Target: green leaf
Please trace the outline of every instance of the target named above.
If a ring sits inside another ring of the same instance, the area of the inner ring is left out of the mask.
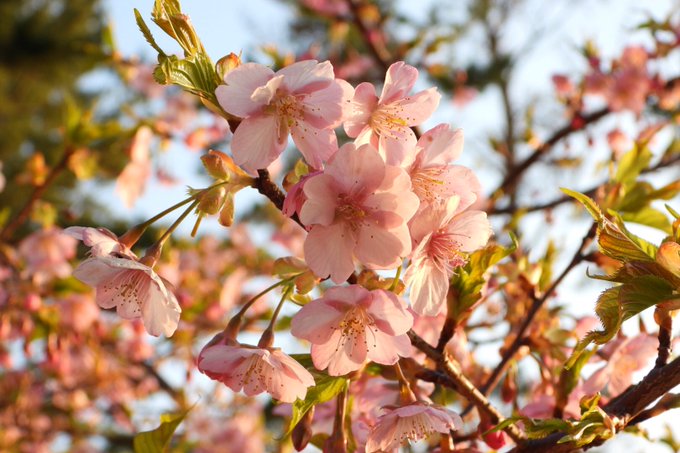
[[[670,233],[671,231],[671,224],[667,216],[660,211],[649,206],[647,206],[632,212],[624,213],[623,212],[622,219],[626,221],[648,226]]]
[[[174,84],[193,94],[211,101],[217,102],[214,92],[217,87],[217,78],[214,67],[206,57],[200,54],[190,59],[180,59],[176,56],[159,56],[159,63],[154,72],[154,78],[158,83],[165,84]]]
[[[598,245],[600,249],[605,255],[623,262],[634,261],[654,261],[656,247],[628,232],[620,218],[616,217],[614,222],[605,218],[598,229]],[[610,212],[615,217],[617,213]]]
[[[456,274],[452,277],[451,284],[452,288],[456,290],[457,296],[454,309],[454,315],[458,321],[465,315],[466,311],[476,303],[481,297],[481,292],[486,280],[485,275],[488,269],[513,252],[517,246],[517,239],[511,235],[513,242],[511,246],[507,248],[497,244],[489,245],[470,254],[468,261],[466,265],[458,269]]]
[[[571,197],[582,203],[587,210],[596,221],[600,223],[604,217],[598,205],[589,197],[583,194],[564,188],[559,188],[562,192]]]
[[[626,153],[621,159],[616,173],[614,177],[614,181],[626,186],[633,184],[643,169],[647,168],[652,158],[652,152],[646,147],[639,148],[637,145],[632,150]]]
[[[595,309],[596,313],[602,324],[603,329],[599,331],[590,331],[582,340],[578,342],[565,366],[568,369],[575,366],[580,356],[588,345],[593,342],[599,344],[603,344],[609,341],[618,331],[622,322],[622,311],[618,299],[621,286],[606,289],[599,297]]]
[[[292,430],[307,412],[315,405],[328,401],[346,389],[349,381],[344,377],[333,377],[319,373],[314,373],[316,385],[307,389],[307,393],[304,400],[297,399],[292,406],[293,411],[288,431],[285,436],[290,434]]]
[[[148,43],[157,51],[160,56],[165,56],[164,52],[156,42],[150,30],[144,21],[140,13],[135,7],[134,11],[136,22],[140,30]]]
[[[168,446],[175,431],[179,425],[190,411],[186,411],[180,414],[163,414],[160,418],[161,423],[159,427],[151,431],[141,432],[134,436],[133,443],[134,453],[161,453],[165,451]]]
[[[673,287],[665,280],[659,277],[652,275],[645,275],[636,278],[625,284],[620,287],[619,300],[621,307],[624,321],[638,314],[648,308],[671,298],[673,291]]]

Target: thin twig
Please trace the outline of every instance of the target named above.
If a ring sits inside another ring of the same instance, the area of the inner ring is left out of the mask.
[[[512,214],[519,211],[527,213],[551,209],[568,202],[575,202],[575,198],[568,196],[563,196],[554,200],[547,202],[525,207],[518,207],[508,206],[501,208],[491,206],[487,211],[487,215],[493,215]],[[669,167],[680,162],[680,154],[667,159],[662,159],[654,165],[642,170],[640,174],[646,174]],[[596,193],[598,189],[605,185],[608,181],[603,182],[581,192],[587,196],[591,197]]]
[[[578,249],[573,256],[570,262],[544,293],[541,297],[535,298],[520,327],[519,328],[515,337],[509,348],[504,353],[502,359],[485,382],[480,389],[483,394],[487,395],[493,390],[500,380],[510,362],[514,357],[517,352],[524,343],[524,336],[537,313],[543,305],[570,271],[580,263],[585,257],[584,251],[590,244],[595,236],[597,225],[594,223],[584,237]],[[463,415],[470,411],[470,406],[463,411]]]
[[[437,363],[437,367],[446,375],[446,378],[441,378],[439,382],[448,384],[447,386],[455,388],[460,394],[486,415],[493,424],[499,424],[505,420],[504,416],[491,403],[474,385],[462,372],[458,363],[451,357],[446,352],[442,353],[436,350],[417,334],[411,330],[408,334],[411,341],[414,346],[423,352],[431,359]],[[503,429],[514,441],[518,443],[524,439],[523,433],[514,425],[511,425]]]
[[[32,210],[35,203],[40,200],[47,189],[61,173],[66,168],[71,157],[76,151],[76,147],[70,146],[64,150],[64,154],[60,160],[49,172],[42,184],[36,186],[33,192],[23,207],[14,219],[5,226],[0,233],[0,241],[4,241],[9,240],[17,229],[26,222]]]

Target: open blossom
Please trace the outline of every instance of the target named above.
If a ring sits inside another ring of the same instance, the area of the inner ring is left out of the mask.
[[[267,391],[274,399],[284,402],[291,403],[298,399],[305,399],[307,388],[315,384],[313,377],[305,368],[292,358],[277,348],[261,348],[247,345],[231,344],[210,344],[201,351],[198,360],[198,369],[212,379],[220,381],[236,392],[242,389],[246,395],[251,396]]]
[[[593,373],[583,384],[583,389],[586,394],[593,394],[603,390],[606,386],[609,396],[615,396],[620,394],[632,384],[633,373],[645,367],[656,355],[658,343],[657,339],[648,334],[644,333],[631,338],[622,339],[608,344],[601,352],[607,356],[607,361],[605,365]]]
[[[465,263],[464,253],[471,252],[485,245],[492,233],[486,214],[481,211],[459,211],[458,206],[458,197],[453,197],[445,204],[439,204],[429,208],[417,216],[411,226],[411,234],[417,246],[412,253],[411,262],[405,275],[406,284],[411,288],[412,309],[419,314],[429,316],[436,316],[444,306],[449,285],[449,280],[455,268]]]
[[[391,451],[399,447],[403,442],[421,440],[436,432],[447,434],[452,430],[462,429],[463,423],[459,415],[441,406],[421,402],[417,402],[412,404],[394,409],[379,418],[369,435],[366,447],[366,453],[381,451]]]
[[[418,141],[414,152],[406,155],[401,165],[410,176],[413,190],[420,200],[420,211],[428,206],[437,203],[444,203],[453,196],[458,196],[459,200],[458,211],[462,210],[473,204],[481,192],[481,186],[477,178],[471,170],[463,166],[449,164],[460,157],[463,147],[463,133],[461,129],[451,130],[450,125],[441,124],[426,132]]]
[[[175,296],[166,286],[165,282],[155,273],[153,269],[136,260],[111,256],[100,256],[87,259],[74,271],[74,276],[80,280],[96,289],[96,301],[99,306],[105,309],[110,309],[116,307],[117,312],[123,319],[131,319],[142,318],[145,328],[149,334],[156,336],[163,334],[170,337],[176,329],[180,318],[181,309]]]
[[[393,293],[382,290],[370,291],[357,285],[342,287],[335,287],[328,290],[322,298],[313,301],[304,306],[292,320],[291,333],[296,337],[306,339],[312,343],[311,354],[314,365],[319,369],[328,368],[329,375],[339,376],[358,369],[368,360],[387,365],[396,363],[400,357],[410,356],[410,341],[406,334],[413,324],[412,315],[407,311],[405,303]]]
[[[380,99],[376,95],[375,87],[366,81],[357,86],[351,103],[352,109],[344,125],[348,137],[356,138],[355,143],[359,145],[369,143],[385,157],[388,164],[394,165],[400,163],[403,157],[416,143],[416,137],[411,127],[421,124],[431,116],[439,103],[440,95],[434,87],[411,96],[408,95],[415,83],[418,75],[417,69],[401,61],[391,65],[388,69]]]
[[[289,132],[307,162],[314,168],[319,168],[337,149],[337,140],[333,128],[340,124],[343,114],[342,100],[351,97],[351,87],[346,82],[335,80],[331,62],[319,63],[313,59],[295,63],[274,73],[270,68],[256,63],[246,63],[227,73],[224,79],[225,85],[220,85],[216,90],[216,96],[221,106],[229,113],[243,118],[232,139],[232,149],[235,162],[252,175],[256,170],[265,168],[277,158],[286,146]]]
[[[33,233],[21,241],[19,245],[19,252],[26,262],[26,271],[37,285],[42,284],[53,278],[66,278],[71,274],[72,268],[68,261],[75,257],[77,243],[73,238],[63,234],[63,229],[51,227]]]
[[[112,232],[105,228],[97,228],[74,226],[65,229],[64,233],[76,239],[81,241],[87,246],[91,247],[90,252],[91,256],[105,256],[114,253],[120,255],[125,255],[131,258],[135,257],[134,253],[124,244],[120,242],[117,236]]]
[[[354,271],[353,257],[370,269],[388,269],[398,266],[412,248],[407,223],[418,208],[418,198],[411,190],[411,183],[405,172],[400,168],[386,165],[370,144],[355,148],[354,144],[345,144],[326,167],[324,173],[310,178],[304,184],[304,194],[307,198],[300,211],[300,219],[310,230],[304,245],[305,260],[316,275],[322,278],[329,276],[336,283],[344,282]]]

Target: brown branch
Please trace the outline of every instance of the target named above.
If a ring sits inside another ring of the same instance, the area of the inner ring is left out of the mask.
[[[658,351],[658,355],[655,364],[655,368],[660,368],[666,365],[670,356],[671,346],[672,326],[662,324],[659,327],[658,338],[659,342]],[[672,317],[671,320],[672,323]]]
[[[655,406],[647,410],[645,408],[680,384],[680,358],[677,358],[666,366],[652,369],[639,383],[630,387],[603,407],[604,411],[611,417],[617,418],[620,422],[615,424],[618,432],[628,426],[648,419],[673,407],[673,403],[677,404],[680,399],[679,395],[666,396]],[[561,453],[581,450],[569,443],[563,444],[556,443],[566,434],[562,433],[556,433],[542,439],[528,441],[523,443],[511,451],[515,453]],[[599,440],[586,447],[601,445],[606,440]]]
[[[526,213],[534,212],[553,208],[568,202],[573,202],[577,201],[573,197],[567,196],[563,196],[551,201],[526,207],[516,207],[510,206],[499,208],[492,206],[487,210],[487,214],[492,215],[512,214],[518,211]],[[651,167],[646,168],[641,171],[641,174],[645,174],[669,167],[680,162],[680,155],[677,155],[670,158],[661,160]],[[607,181],[601,183],[583,191],[580,192],[591,197],[596,193],[599,188],[605,185]]]
[[[74,146],[70,146],[65,149],[62,157],[56,165],[49,172],[42,184],[36,186],[26,203],[14,219],[5,226],[0,233],[0,241],[6,241],[10,239],[17,229],[25,223],[32,211],[34,204],[41,199],[47,189],[68,165],[69,160],[76,150]]]
[[[597,226],[594,222],[591,227],[582,240],[581,245],[573,256],[570,262],[562,272],[553,282],[540,298],[535,298],[516,335],[510,346],[505,352],[500,362],[480,389],[484,395],[488,395],[495,387],[506,370],[508,365],[524,342],[524,336],[537,313],[543,305],[570,271],[580,263],[585,257],[584,251],[590,244],[595,236]],[[469,407],[463,413],[468,413]]]
[[[258,170],[258,176],[255,180],[255,187],[258,191],[260,193],[266,197],[281,211],[283,211],[283,206],[286,195],[281,190],[271,179],[268,170],[263,169]],[[295,212],[290,218],[304,228],[305,227],[300,220],[297,214]]]
[[[585,115],[576,117],[566,125],[558,130],[546,141],[536,148],[534,152],[524,160],[513,167],[511,171],[507,174],[497,189],[493,191],[491,198],[496,199],[506,193],[509,188],[514,185],[521,177],[525,171],[535,163],[555,145],[563,139],[575,132],[583,129],[588,125],[597,121],[607,115],[610,111],[607,107]]]
[[[407,333],[413,345],[424,353],[437,364],[437,368],[445,374],[446,378],[441,378],[440,382],[448,384],[449,387],[453,387],[465,398],[487,416],[491,423],[496,424],[503,422],[505,418],[462,372],[458,363],[445,352],[439,352],[414,332],[412,330]],[[514,424],[503,429],[515,442],[519,442],[524,439],[524,435]]]
[[[379,64],[383,71],[387,71],[392,61],[389,51],[383,46],[378,46],[374,39],[371,36],[372,29],[371,31],[362,19],[360,10],[362,5],[362,1],[352,0],[345,0],[352,13],[353,23],[359,31],[373,59]]]

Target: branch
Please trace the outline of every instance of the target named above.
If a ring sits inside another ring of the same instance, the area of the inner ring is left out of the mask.
[[[680,402],[680,395],[667,395],[655,406],[646,411],[645,408],[680,384],[680,358],[676,358],[669,364],[660,368],[654,368],[637,384],[630,387],[603,407],[604,411],[611,417],[619,418],[620,423],[615,424],[618,432],[626,427],[648,419],[674,407],[673,404]],[[557,444],[565,433],[555,433],[545,438],[526,442],[513,449],[511,453],[560,453],[576,451],[580,449],[570,444]],[[587,447],[601,445],[605,440],[598,440]]]
[[[558,130],[546,141],[536,148],[536,149],[531,155],[521,162],[513,167],[511,171],[507,174],[497,189],[493,191],[491,198],[498,198],[508,191],[508,189],[518,181],[525,171],[540,159],[549,150],[560,141],[574,132],[584,129],[588,125],[595,122],[610,113],[609,108],[604,108],[584,116],[578,115],[567,124]]]
[[[283,211],[283,206],[285,198],[285,194],[281,190],[271,179],[269,173],[265,168],[258,170],[258,176],[255,180],[256,188],[260,193],[266,197],[281,211]],[[300,225],[301,227],[305,228],[296,213],[294,213],[290,218]]]
[[[54,181],[61,172],[67,167],[69,160],[76,150],[74,146],[68,146],[65,150],[63,155],[59,162],[52,168],[42,184],[36,186],[30,197],[24,206],[14,219],[5,226],[0,233],[0,241],[9,240],[16,230],[18,228],[25,223],[29,216],[35,203],[41,198],[47,189]]]
[[[508,365],[524,342],[524,335],[538,312],[543,305],[570,271],[581,262],[585,258],[584,251],[590,244],[595,236],[597,228],[597,224],[593,224],[582,240],[581,245],[575,253],[570,262],[562,272],[553,282],[540,298],[535,298],[511,345],[505,352],[500,362],[480,389],[484,395],[488,395],[495,387],[504,373]],[[468,413],[469,407],[463,413]]]
[[[534,212],[553,208],[565,203],[577,201],[573,197],[567,196],[563,196],[551,201],[526,207],[518,207],[508,206],[501,208],[497,208],[493,205],[487,210],[487,214],[491,215],[512,214],[518,211],[526,213]],[[654,165],[650,167],[643,169],[640,174],[645,174],[669,167],[680,162],[680,155],[676,155],[670,158],[661,160]],[[590,197],[593,197],[599,188],[607,184],[607,180],[586,190],[580,192]]]
[[[371,36],[372,30],[369,29],[362,19],[360,10],[361,2],[356,0],[345,0],[352,13],[353,22],[359,31],[366,45],[374,60],[378,63],[382,70],[386,72],[392,61],[389,51],[383,46],[378,46],[374,39]]]
[[[445,352],[439,352],[413,331],[407,332],[411,341],[414,346],[426,354],[429,358],[437,363],[437,368],[445,373],[445,377],[440,377],[438,382],[450,387],[454,387],[460,394],[487,416],[491,423],[496,424],[503,422],[505,418],[462,372],[458,363]],[[517,444],[523,440],[524,436],[517,426],[511,425],[503,429]],[[429,376],[426,372],[425,376]]]

